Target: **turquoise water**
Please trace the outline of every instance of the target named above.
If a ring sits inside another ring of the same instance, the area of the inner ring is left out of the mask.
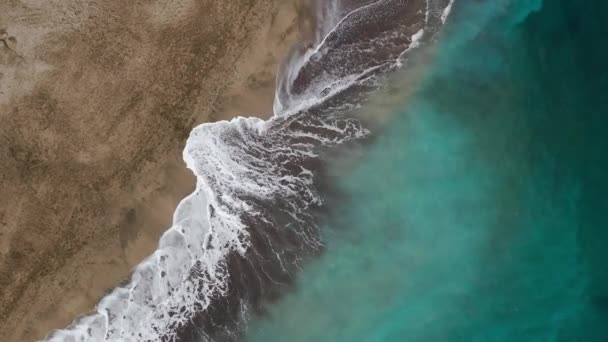
[[[370,148],[360,166],[336,183],[349,197],[325,225],[327,253],[303,270],[295,290],[269,309],[268,316],[252,324],[246,338],[251,341],[608,341],[608,178],[608,74],[606,70],[608,26],[603,18],[608,11],[608,1],[554,0],[538,1],[512,0],[474,1],[461,0],[457,3],[430,70],[414,96]]]

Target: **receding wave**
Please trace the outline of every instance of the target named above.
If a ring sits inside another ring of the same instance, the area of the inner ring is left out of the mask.
[[[307,47],[295,48],[286,59],[277,82],[273,118],[266,120],[240,117],[232,120],[200,125],[193,130],[184,151],[184,160],[197,178],[196,190],[181,202],[175,212],[173,224],[162,237],[156,252],[135,268],[127,284],[116,288],[98,304],[95,312],[79,319],[66,329],[53,332],[46,341],[234,341],[246,324],[265,303],[278,297],[282,289],[289,285],[305,260],[320,253],[323,247],[313,211],[323,205],[323,199],[315,185],[315,176],[322,163],[318,149],[331,147],[366,136],[370,132],[350,113],[365,102],[370,94],[382,87],[390,73],[405,64],[409,51],[431,41],[449,13],[453,0],[339,0],[316,4],[316,24],[312,43]]]

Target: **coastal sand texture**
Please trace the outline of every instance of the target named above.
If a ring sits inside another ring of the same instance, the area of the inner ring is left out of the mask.
[[[181,161],[181,152],[190,131],[195,124],[232,117],[236,114],[266,116],[271,114],[276,68],[282,57],[297,39],[299,5],[292,1],[276,0],[137,0],[133,1],[111,0],[5,0],[0,3],[0,192],[0,335],[5,342],[32,341],[42,338],[53,329],[65,327],[75,318],[91,310],[104,293],[126,278],[133,266],[154,251],[159,237],[170,224],[173,211],[178,202],[194,189],[194,178]]]

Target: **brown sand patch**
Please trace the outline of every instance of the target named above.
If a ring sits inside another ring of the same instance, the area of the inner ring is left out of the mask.
[[[160,236],[170,223],[175,205],[193,189],[194,179],[181,160],[181,151],[189,133],[196,123],[228,118],[238,114],[269,116],[271,111],[275,74],[279,59],[297,38],[296,5],[291,1],[269,0],[210,1],[188,0],[173,1],[69,0],[34,1],[10,0],[0,3],[0,205],[0,335],[3,341],[31,341],[42,337],[52,329],[64,327],[76,317],[89,311],[105,292],[127,276],[131,268],[153,251]]]

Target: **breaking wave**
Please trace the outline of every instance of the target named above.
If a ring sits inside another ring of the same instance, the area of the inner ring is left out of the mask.
[[[98,304],[95,312],[79,319],[66,329],[53,332],[45,341],[235,341],[249,319],[261,310],[263,303],[276,299],[284,288],[290,284],[306,259],[320,253],[323,247],[313,211],[323,205],[323,199],[315,183],[315,177],[322,164],[319,150],[365,137],[369,132],[351,113],[362,105],[371,93],[381,88],[392,71],[403,66],[409,51],[432,40],[449,13],[453,0],[342,0],[320,2],[315,8],[316,22],[313,42],[306,48],[297,48],[287,57],[277,82],[273,118],[266,120],[239,117],[230,121],[202,124],[193,130],[184,151],[184,160],[197,178],[196,190],[179,204],[174,215],[173,226],[161,237],[157,251],[135,268],[128,283],[115,289]]]

